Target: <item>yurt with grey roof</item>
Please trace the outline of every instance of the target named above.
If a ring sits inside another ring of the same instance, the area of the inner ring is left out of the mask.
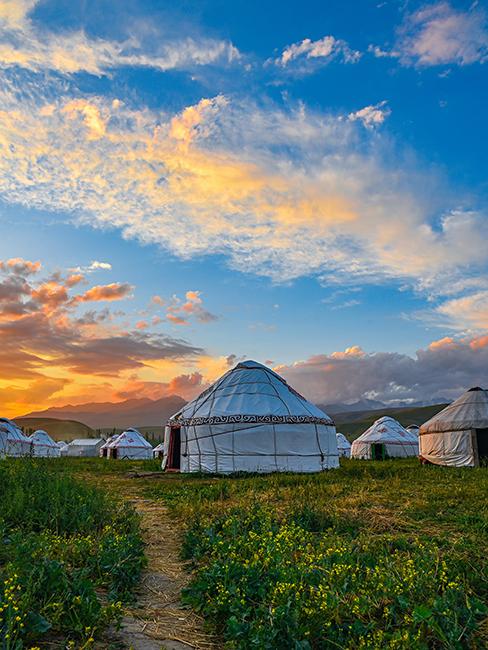
[[[190,402],[171,418],[165,431],[162,467],[168,470],[187,472],[207,472],[225,474],[237,472],[272,472],[276,471],[315,472],[339,466],[335,425],[330,417],[295,391],[283,378],[266,366],[250,360],[238,364],[198,397]]]
[[[420,456],[423,462],[441,465],[461,467],[465,466],[472,467],[488,463],[488,391],[479,387],[475,387],[470,389],[421,426],[419,434]]]

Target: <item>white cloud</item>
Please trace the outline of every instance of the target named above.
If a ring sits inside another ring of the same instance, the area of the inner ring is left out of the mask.
[[[96,260],[92,260],[89,265],[73,267],[71,270],[73,272],[84,273],[88,273],[98,271],[108,270],[112,270],[112,266],[110,263]]]
[[[356,345],[343,352],[317,355],[290,365],[283,365],[276,368],[297,390],[317,403],[353,402],[362,399],[375,399],[386,402],[400,400],[453,399],[473,385],[485,385],[488,360],[488,336],[456,340],[448,337],[432,343],[428,348],[419,350],[414,358],[404,354],[384,352],[366,353]]]
[[[133,37],[122,42],[91,38],[82,31],[73,31],[62,33],[49,32],[29,18],[29,12],[37,5],[37,0],[0,0],[0,69],[16,66],[34,71],[53,70],[65,74],[84,72],[99,76],[107,74],[112,70],[121,66],[148,67],[164,71],[173,69],[218,63],[228,63],[239,58],[239,52],[230,42],[205,38],[160,39],[158,44],[149,49],[146,43],[140,43],[137,38]]]
[[[348,116],[349,121],[361,121],[365,127],[371,129],[383,123],[386,118],[391,114],[391,110],[386,105],[388,101],[384,100],[374,105],[369,105],[355,112],[350,113]]]
[[[204,254],[224,254],[232,267],[285,281],[304,275],[316,275],[326,282],[356,283],[401,280],[423,292],[439,296],[449,294],[455,285],[464,296],[466,292],[461,283],[486,269],[486,238],[488,234],[488,221],[483,211],[447,210],[443,219],[435,219],[438,210],[446,209],[444,191],[436,198],[436,178],[421,169],[402,169],[402,163],[383,152],[382,137],[336,116],[296,109],[258,108],[250,102],[233,103],[221,96],[205,99],[175,115],[136,109],[103,98],[59,98],[53,103],[36,97],[32,89],[7,87],[0,92],[0,194],[4,201],[70,214],[74,222],[119,229],[125,237],[163,246],[184,259]]]
[[[323,64],[335,59],[339,59],[345,63],[356,63],[361,56],[361,53],[350,48],[345,40],[337,39],[333,36],[329,35],[315,41],[307,38],[300,42],[287,46],[283,51],[279,58],[275,59],[276,64],[282,67],[286,67],[293,62],[307,60],[309,61],[314,60]]]
[[[488,59],[488,26],[486,12],[475,2],[468,11],[458,11],[446,2],[439,2],[422,8],[406,17],[399,31],[399,37],[395,48],[400,54],[401,62],[407,65],[432,66],[449,64],[468,65],[476,62],[483,63]]]

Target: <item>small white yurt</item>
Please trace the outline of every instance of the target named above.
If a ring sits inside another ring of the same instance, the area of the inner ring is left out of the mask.
[[[420,427],[418,425],[414,424],[407,426],[406,429],[408,431],[415,434],[417,437],[419,434]]]
[[[68,456],[75,457],[98,457],[100,448],[104,444],[104,440],[100,438],[90,438],[86,439],[75,439],[68,444]]]
[[[61,451],[55,440],[54,442],[45,430],[37,430],[30,436],[31,444],[32,444],[31,451],[32,456],[37,457],[60,457]]]
[[[156,460],[158,458],[162,459],[164,455],[164,442],[160,442],[154,449],[153,447],[153,456]]]
[[[55,444],[57,444],[60,450],[60,455],[63,456],[67,456],[69,447],[67,443],[64,441],[59,441]]]
[[[355,458],[373,460],[381,460],[391,457],[397,457],[418,456],[418,438],[416,434],[408,431],[396,420],[388,416],[384,416],[373,423],[363,434],[353,441],[351,449],[351,457]]]
[[[140,460],[153,458],[153,449],[151,444],[134,428],[129,428],[117,437],[108,445],[107,458],[120,459]]]
[[[338,432],[336,434],[337,440],[337,444],[339,456],[350,458],[351,454],[351,444],[345,436],[342,433]]]
[[[1,433],[0,442],[0,455],[6,456],[19,457],[26,456],[31,453],[31,440],[23,434],[22,430],[12,421],[7,418],[0,418],[0,429]]]
[[[477,466],[488,459],[488,390],[476,387],[469,390],[420,427],[419,437],[420,455],[422,461],[440,465],[459,466]]]
[[[265,366],[250,360],[238,364],[198,397],[186,405],[170,419],[165,431],[163,468],[171,471],[224,473],[289,471],[294,472],[315,472],[339,466],[335,425],[330,417],[291,388],[283,378]]]
[[[111,443],[115,441],[119,436],[121,434],[114,434],[108,438],[100,448],[99,453],[100,457],[104,457],[107,458],[109,454],[109,450]]]

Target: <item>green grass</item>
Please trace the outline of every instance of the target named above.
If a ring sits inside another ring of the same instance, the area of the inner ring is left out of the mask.
[[[420,466],[416,460],[376,462],[345,461],[340,470],[313,475],[279,475],[227,478],[181,476],[145,486],[146,496],[163,500],[186,525],[184,557],[193,561],[194,577],[183,598],[201,612],[231,648],[372,648],[483,648],[488,641],[486,615],[488,516],[487,512],[488,476],[486,469],[456,469]]]
[[[0,638],[1,650],[17,650],[54,639],[63,647],[88,648],[109,623],[117,623],[121,616],[122,602],[130,601],[144,563],[143,545],[135,512],[99,489],[69,476],[69,459],[51,460],[7,459],[0,462]]]

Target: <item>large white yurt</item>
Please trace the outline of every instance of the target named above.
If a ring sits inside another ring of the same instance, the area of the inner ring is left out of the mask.
[[[478,466],[481,462],[487,462],[488,458],[488,391],[475,386],[469,390],[420,427],[419,440],[421,460],[435,464],[454,466]]]
[[[272,370],[254,361],[249,360],[238,364],[198,397],[186,405],[170,419],[165,431],[163,469],[186,472],[210,472],[214,473],[290,471],[297,472],[314,472],[339,466],[335,426],[332,419],[289,386],[285,380]]]
[[[129,428],[117,437],[109,444],[106,457],[116,459],[153,459],[153,449],[151,444],[134,428]]]
[[[390,457],[397,457],[418,456],[418,438],[416,434],[408,431],[396,420],[388,416],[384,416],[373,423],[363,434],[353,441],[351,449],[351,457],[355,458],[373,460],[381,460]]]
[[[351,444],[345,436],[338,431],[336,435],[337,439],[337,444],[339,456],[350,458],[351,454]]]
[[[23,434],[22,430],[12,421],[7,418],[0,418],[0,429],[1,433],[0,442],[0,455],[7,456],[20,457],[29,455],[31,452],[31,442],[29,438]]]
[[[61,453],[60,447],[55,443],[45,430],[36,430],[30,437],[32,446],[31,451],[32,456],[39,457],[60,457]]]
[[[120,434],[119,433],[113,435],[108,438],[100,448],[99,453],[100,457],[108,457],[109,453],[109,449],[112,442],[118,438]]]

